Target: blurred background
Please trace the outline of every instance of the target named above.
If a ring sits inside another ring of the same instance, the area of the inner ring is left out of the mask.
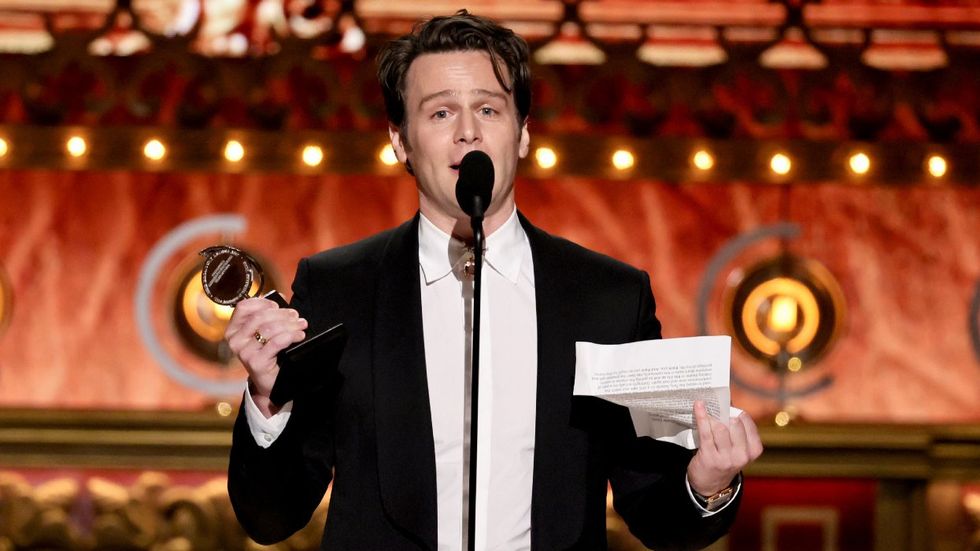
[[[0,0],[0,549],[256,549],[235,524],[223,483],[231,425],[244,385],[244,372],[220,340],[230,312],[201,294],[199,250],[216,243],[232,244],[254,255],[265,268],[265,288],[288,289],[301,257],[358,239],[409,219],[417,207],[414,181],[392,157],[373,60],[379,46],[420,19],[464,8],[499,20],[530,40],[533,58],[532,152],[519,169],[518,206],[536,225],[649,271],[665,336],[732,334],[732,400],[760,424],[767,452],[750,470],[740,518],[716,550],[980,550],[980,0],[486,0],[473,2],[349,0]],[[309,528],[274,549],[316,549],[328,498]],[[610,509],[610,548],[642,549]]]

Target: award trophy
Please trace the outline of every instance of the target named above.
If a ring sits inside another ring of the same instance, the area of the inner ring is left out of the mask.
[[[323,385],[329,373],[328,366],[336,366],[346,342],[347,333],[343,324],[338,324],[285,349],[276,356],[280,370],[270,395],[270,400],[280,407],[303,392]],[[242,300],[258,296],[262,292],[264,281],[264,272],[260,264],[251,256],[240,249],[226,245],[207,247],[199,253],[205,258],[201,276],[204,293],[215,303],[232,307]],[[281,308],[287,308],[288,304],[276,290],[270,290],[261,296],[277,303]],[[258,290],[255,295],[249,295],[254,283]]]

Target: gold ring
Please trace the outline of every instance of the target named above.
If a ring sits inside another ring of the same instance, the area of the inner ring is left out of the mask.
[[[253,336],[258,343],[262,346],[264,346],[269,340],[269,339],[265,337],[258,331],[256,331]]]

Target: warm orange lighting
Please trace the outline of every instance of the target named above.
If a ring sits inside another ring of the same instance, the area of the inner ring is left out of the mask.
[[[771,69],[810,70],[817,70],[825,68],[828,64],[828,59],[822,52],[811,44],[798,27],[789,27],[784,33],[780,40],[762,52],[758,58],[760,65]]]
[[[222,322],[228,322],[231,318],[234,311],[234,307],[226,305],[214,304],[212,307],[214,316],[218,320]]]
[[[790,423],[791,417],[789,413],[785,411],[779,411],[776,415],[774,419],[775,424],[780,427],[785,427]]]
[[[391,166],[395,165],[399,162],[391,144],[386,144],[381,150],[379,154],[379,159],[384,165]]]
[[[927,162],[927,168],[929,173],[936,178],[940,178],[944,176],[948,169],[947,161],[941,155],[931,155]]]
[[[539,167],[543,169],[550,169],[557,165],[558,159],[557,155],[554,150],[548,147],[540,147],[535,150],[535,159]]]
[[[871,164],[870,158],[864,152],[859,152],[850,156],[848,163],[851,171],[855,174],[860,175],[864,175],[870,170]]]
[[[626,170],[632,168],[635,163],[635,157],[630,151],[624,150],[616,150],[612,157],[612,165],[618,170]]]
[[[775,277],[755,286],[746,298],[741,310],[740,319],[747,339],[753,346],[767,355],[775,356],[782,348],[794,355],[814,341],[820,322],[820,308],[815,295],[805,284],[796,279],[784,277]],[[759,312],[763,317],[759,318]]]
[[[556,37],[536,50],[534,54],[535,61],[539,64],[572,65],[600,65],[606,62],[606,54],[600,48],[583,36],[581,24],[567,21],[562,24]]]
[[[245,150],[242,144],[236,140],[229,140],[226,144],[224,150],[224,156],[228,161],[237,163],[243,159],[245,155]]]
[[[713,157],[707,150],[699,150],[692,156],[692,164],[698,169],[702,171],[707,171],[713,168],[715,162]]]
[[[786,155],[782,153],[778,153],[773,155],[770,161],[770,169],[776,174],[781,175],[785,175],[789,173],[792,167],[791,159]]]
[[[72,136],[66,143],[66,149],[70,155],[77,158],[85,155],[87,148],[87,143],[81,136]]]
[[[231,404],[225,401],[219,401],[215,406],[216,411],[219,416],[226,417],[230,416],[233,411]]]
[[[156,161],[162,160],[166,154],[166,148],[160,140],[154,138],[150,140],[144,145],[143,152],[146,157],[151,160]]]
[[[307,166],[316,167],[322,163],[324,156],[322,148],[316,145],[307,145],[302,152],[302,160]]]
[[[9,148],[7,141],[2,138],[0,138],[0,157],[3,157],[7,155]]]
[[[773,298],[770,308],[768,323],[770,328],[775,331],[784,333],[792,331],[797,326],[797,315],[798,305],[796,300],[792,296],[778,295]]]
[[[793,356],[789,359],[787,363],[787,369],[791,372],[798,372],[802,369],[803,365],[802,360],[798,357]]]

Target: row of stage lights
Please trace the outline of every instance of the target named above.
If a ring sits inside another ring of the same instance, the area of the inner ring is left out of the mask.
[[[533,158],[538,168],[546,170],[554,169],[559,163],[559,154],[551,147],[539,147],[534,150]],[[853,174],[861,176],[869,173],[872,167],[872,158],[866,153],[859,150],[850,155],[847,161],[848,168]],[[616,171],[628,171],[636,165],[636,158],[634,153],[626,149],[618,149],[612,153],[609,162]],[[164,160],[168,152],[167,146],[158,138],[152,138],[145,142],[142,149],[144,156],[150,161],[159,162]],[[793,159],[786,153],[779,152],[772,155],[769,161],[769,168],[776,176],[787,176],[793,169]],[[315,144],[307,144],[301,149],[300,158],[305,165],[312,168],[320,166],[325,158],[323,147]],[[690,165],[699,171],[706,172],[711,171],[715,165],[715,158],[708,149],[699,149],[690,156]],[[924,168],[933,178],[942,178],[948,172],[948,161],[940,154],[932,154],[925,160]],[[223,156],[230,163],[240,163],[246,156],[246,149],[240,141],[233,139],[226,141],[223,150]],[[68,138],[65,143],[65,150],[70,157],[77,158],[84,157],[89,151],[88,142],[81,136],[75,135]],[[398,160],[390,144],[386,144],[378,152],[378,161],[387,166],[398,165]],[[10,147],[5,139],[0,138],[0,159],[9,153]]]
[[[780,176],[786,176],[792,171],[793,161],[787,153],[774,153],[769,161],[769,167],[773,174]],[[712,153],[706,149],[698,149],[690,157],[690,165],[699,171],[706,172],[711,171],[715,165],[715,159]],[[863,152],[855,152],[848,159],[848,168],[855,175],[865,175],[871,170],[872,162],[868,154]],[[636,162],[634,154],[630,150],[618,149],[610,156],[610,163],[616,170],[625,171],[632,169]],[[559,160],[558,155],[554,150],[548,147],[540,147],[535,150],[534,155],[535,162],[541,169],[551,169],[557,166]],[[934,178],[941,178],[947,173],[948,163],[942,155],[934,154],[925,159],[925,170]]]
[[[559,162],[559,157],[556,151],[549,147],[537,147],[534,152],[534,161],[539,168],[547,170],[555,168]],[[630,150],[618,149],[610,157],[610,165],[618,171],[628,171],[636,165],[635,155]],[[865,175],[871,170],[872,162],[868,154],[863,152],[855,152],[848,159],[848,168],[854,175]],[[715,159],[711,152],[706,149],[699,149],[690,156],[690,164],[699,171],[708,172],[715,167]],[[793,164],[791,157],[784,153],[776,153],[770,158],[769,166],[774,175],[785,176],[791,172]],[[930,175],[936,178],[941,178],[947,173],[948,163],[944,157],[934,153],[926,159],[925,168]],[[378,157],[385,165],[395,165],[398,161],[390,145],[385,145]]]

